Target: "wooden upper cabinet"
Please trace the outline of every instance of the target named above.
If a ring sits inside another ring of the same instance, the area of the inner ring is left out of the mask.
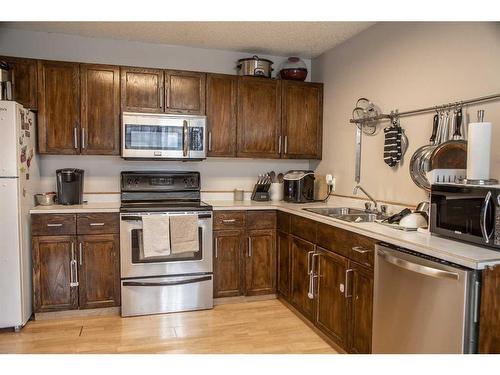
[[[95,65],[83,64],[80,67],[81,97],[81,154],[120,155],[120,71],[118,66]]]
[[[34,295],[34,312],[40,312],[62,310],[74,309],[78,308],[78,286],[71,286],[72,276],[74,281],[76,280],[75,271],[75,267],[71,270],[71,262],[76,259],[75,245],[74,237],[70,236],[35,236],[33,239],[33,273]]]
[[[212,74],[207,74],[206,95],[206,105],[208,144],[207,156],[232,157],[236,156],[236,123],[237,101],[237,84],[238,80],[237,76],[232,75]]]
[[[347,347],[348,329],[348,294],[353,292],[346,290],[345,280],[348,260],[341,256],[322,249],[318,249],[319,259],[316,266],[316,272],[318,276],[317,295],[317,313],[316,320],[318,327],[335,341],[342,347]]]
[[[23,58],[9,57],[0,57],[0,61],[4,61],[8,63],[12,70],[12,83],[13,99],[27,108],[33,110],[37,110],[37,65],[36,60]]]
[[[165,113],[176,113],[196,115],[205,115],[205,93],[206,73],[197,72],[165,70],[165,99]]]
[[[281,110],[281,81],[256,77],[238,77],[238,103],[237,126],[237,156],[243,157],[276,158],[280,158]]]
[[[282,157],[293,159],[321,159],[322,151],[322,136],[323,84],[302,82],[288,81],[282,81],[282,106],[281,110],[282,118],[283,140]]]
[[[44,61],[38,61],[38,134],[39,152],[43,154],[78,154],[80,147],[79,139],[80,115],[80,97],[79,64],[66,62]]]
[[[276,263],[275,230],[250,230],[248,233],[247,256],[245,261],[246,267],[246,284],[245,282],[246,295],[255,295],[275,293],[276,275]]]
[[[84,235],[78,237],[79,253],[79,308],[92,308],[120,306],[120,283],[119,260],[119,235],[115,234],[106,234],[102,235]]]
[[[164,71],[160,69],[137,68],[131,67],[121,67],[121,106],[123,111],[136,112],[164,112]]]

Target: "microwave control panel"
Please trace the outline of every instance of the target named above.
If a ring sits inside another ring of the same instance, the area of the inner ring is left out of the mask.
[[[495,212],[494,232],[493,237],[494,235],[493,241],[494,239],[494,245],[499,246],[500,246],[500,208],[499,210],[497,206]]]

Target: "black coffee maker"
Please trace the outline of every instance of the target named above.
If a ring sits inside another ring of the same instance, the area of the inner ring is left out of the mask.
[[[82,204],[83,200],[84,171],[84,170],[79,169],[66,168],[56,170],[57,188],[57,195],[58,203],[63,205],[67,205]]]

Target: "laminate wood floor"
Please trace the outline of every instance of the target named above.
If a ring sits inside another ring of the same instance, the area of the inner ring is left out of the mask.
[[[329,345],[278,300],[272,300],[219,305],[212,310],[123,318],[116,316],[94,317],[71,319],[36,321],[29,322],[20,333],[8,332],[0,332],[0,353],[187,353],[191,354],[204,353],[336,353]]]

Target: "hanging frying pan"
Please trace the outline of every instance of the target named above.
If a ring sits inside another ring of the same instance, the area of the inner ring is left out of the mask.
[[[433,149],[435,146],[436,138],[438,130],[440,123],[440,117],[437,113],[433,119],[433,123],[432,134],[429,140],[430,144],[422,146],[414,152],[410,161],[409,166],[409,170],[410,176],[415,184],[419,187],[423,189],[428,190],[428,182],[425,176],[421,174],[421,160],[424,155],[429,149]]]

